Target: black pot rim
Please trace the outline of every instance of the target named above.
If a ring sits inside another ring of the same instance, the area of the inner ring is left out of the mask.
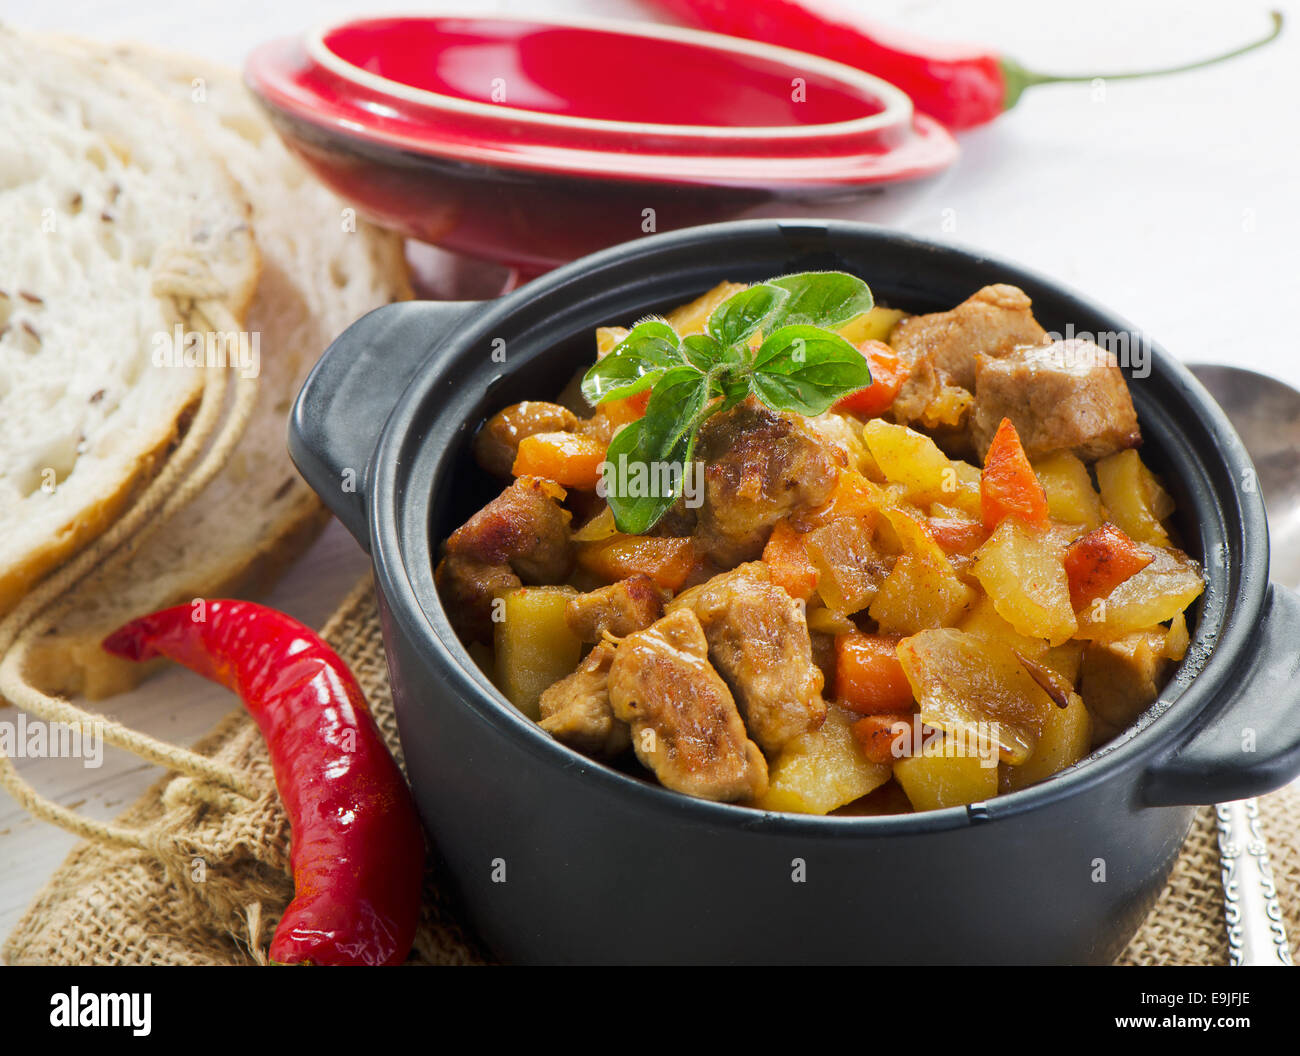
[[[660,811],[692,823],[740,827],[787,835],[846,838],[943,832],[975,823],[989,823],[1047,808],[1170,748],[1225,690],[1234,669],[1248,656],[1252,629],[1259,619],[1268,593],[1268,534],[1262,496],[1233,489],[1229,507],[1223,488],[1214,490],[1228,572],[1211,574],[1192,650],[1140,722],[1078,764],[1036,785],[969,806],[890,816],[821,816],[766,812],[750,807],[691,798],[611,769],[562,745],[513,708],[480,671],[446,621],[436,596],[433,600],[443,635],[421,605],[405,564],[405,549],[428,522],[426,497],[424,516],[411,516],[410,500],[400,501],[406,469],[400,456],[403,444],[422,435],[420,410],[454,366],[451,356],[417,373],[385,424],[371,469],[368,523],[376,577],[389,616],[452,683],[453,696],[469,701],[477,718],[497,736],[509,739],[551,765],[579,771],[592,783],[592,795],[624,795],[644,809]],[[834,236],[889,243],[934,253],[937,259],[973,261],[996,270],[1001,281],[1049,288],[1113,323],[1115,330],[1140,333],[1122,319],[1055,281],[998,258],[953,244],[922,240],[875,225],[851,222],[761,219],[714,224],[650,236],[596,253],[554,270],[484,308],[466,327],[481,337],[524,304],[608,269],[646,265],[660,254],[710,237],[734,242],[771,237],[779,230],[823,230]],[[1185,366],[1149,341],[1154,372],[1168,373],[1200,415],[1204,440],[1234,481],[1252,471],[1248,454],[1223,412]],[[448,460],[445,452],[437,456],[440,470]]]

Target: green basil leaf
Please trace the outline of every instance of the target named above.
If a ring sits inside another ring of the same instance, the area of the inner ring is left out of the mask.
[[[684,359],[702,372],[707,372],[710,368],[723,361],[726,350],[712,337],[706,334],[694,334],[682,339],[681,352]]]
[[[839,336],[812,326],[788,326],[777,331],[766,339],[756,355],[751,384],[756,394],[773,409],[791,411],[807,415],[822,414],[838,398],[871,384],[871,374],[866,358],[848,342]]]
[[[786,290],[789,295],[767,321],[769,332],[788,325],[811,325],[829,328],[834,328],[871,309],[875,303],[868,285],[860,279],[842,272],[806,272],[769,280],[768,284]]]
[[[682,363],[678,336],[669,324],[661,320],[648,320],[639,324],[607,355],[595,363],[584,376],[581,389],[589,404],[596,405],[611,399],[631,396],[655,384],[665,372]]]
[[[791,296],[789,291],[781,287],[764,283],[759,283],[740,291],[718,305],[710,315],[706,325],[707,332],[725,348],[745,341],[759,329],[766,318],[787,301]]]
[[[681,366],[667,372],[655,386],[643,417],[620,430],[613,438],[606,452],[605,494],[619,531],[629,534],[643,534],[651,529],[677,501],[693,456],[696,435],[700,422],[707,417],[708,378],[693,367]]]
[[[655,387],[643,417],[643,452],[651,459],[659,457],[671,447],[681,435],[689,430],[702,410],[707,399],[707,377],[692,366],[684,365],[673,369],[664,375]]]
[[[720,394],[723,398],[721,404],[717,406],[715,413],[721,413],[732,408],[749,396],[752,390],[750,376],[731,377],[723,379],[719,386]]]

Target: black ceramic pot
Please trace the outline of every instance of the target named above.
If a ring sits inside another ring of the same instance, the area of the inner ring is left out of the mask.
[[[859,224],[803,221],[747,221],[692,229],[626,243],[565,266],[494,302],[397,304],[372,312],[335,340],[305,385],[294,410],[289,446],[304,476],[373,556],[401,741],[425,822],[480,934],[503,959],[521,962],[788,962],[837,963],[1108,962],[1121,951],[1160,891],[1199,805],[1276,789],[1300,771],[1300,597],[1268,582],[1268,526],[1246,452],[1221,411],[1186,369],[1137,334],[1134,361],[1149,355],[1150,375],[1130,382],[1145,438],[1143,457],[1164,476],[1176,500],[1184,545],[1205,564],[1209,587],[1196,607],[1191,650],[1158,699],[1134,728],[1084,762],[1039,786],[971,806],[915,815],[867,818],[780,815],[686,798],[587,759],[556,742],[509,706],[466,654],[447,620],[432,581],[438,542],[501,487],[476,470],[469,454],[471,435],[486,415],[521,398],[550,398],[593,353],[592,330],[681,304],[722,279],[745,281],[810,269],[842,269],[864,277],[881,301],[914,311],[946,309],[992,281],[1021,285],[1048,331],[1132,332],[1130,325],[1054,283],[1007,263]]]

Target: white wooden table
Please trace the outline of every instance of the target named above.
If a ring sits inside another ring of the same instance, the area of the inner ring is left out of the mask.
[[[1229,65],[1163,81],[1038,88],[992,127],[962,136],[964,155],[951,172],[919,193],[898,197],[893,224],[912,233],[966,243],[1054,275],[1122,313],[1183,359],[1231,362],[1273,374],[1300,387],[1300,354],[1289,324],[1300,301],[1300,129],[1294,102],[1300,95],[1300,2],[1278,3],[1296,23],[1278,44]],[[1085,7],[1065,0],[987,0],[978,5],[947,0],[842,0],[916,32],[986,42],[1027,64],[1065,73],[1170,63],[1213,52],[1263,32],[1268,4],[1230,4],[1205,0],[1093,0]],[[199,6],[148,0],[47,0],[38,6],[0,0],[0,21],[112,39],[134,39],[194,51],[236,65],[256,42],[367,8],[356,0],[231,0]],[[112,716],[151,733],[189,744],[235,703],[233,697],[186,673],[171,671],[107,705]],[[32,821],[6,800],[0,802],[0,936],[6,933],[74,841],[59,830]],[[157,777],[156,769],[108,748],[102,769],[86,772],[62,762],[23,762],[21,770],[41,789],[95,817],[111,818]],[[338,525],[334,525],[270,596],[270,603],[318,625],[367,567],[364,555]],[[653,12],[631,0],[472,1],[463,10],[558,11],[652,18]]]

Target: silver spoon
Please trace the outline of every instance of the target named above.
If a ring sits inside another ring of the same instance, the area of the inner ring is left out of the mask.
[[[1300,392],[1268,376],[1237,367],[1213,364],[1194,364],[1190,369],[1221,405],[1241,437],[1253,461],[1270,523],[1270,577],[1287,584],[1300,584],[1300,420]],[[1231,965],[1291,965],[1292,961],[1266,843],[1260,827],[1257,798],[1215,805]]]
[[[1270,576],[1274,581],[1300,587],[1300,391],[1274,378],[1245,369],[1217,364],[1194,364],[1189,367],[1220,405],[1241,437],[1253,461],[1268,515],[1270,538]]]

